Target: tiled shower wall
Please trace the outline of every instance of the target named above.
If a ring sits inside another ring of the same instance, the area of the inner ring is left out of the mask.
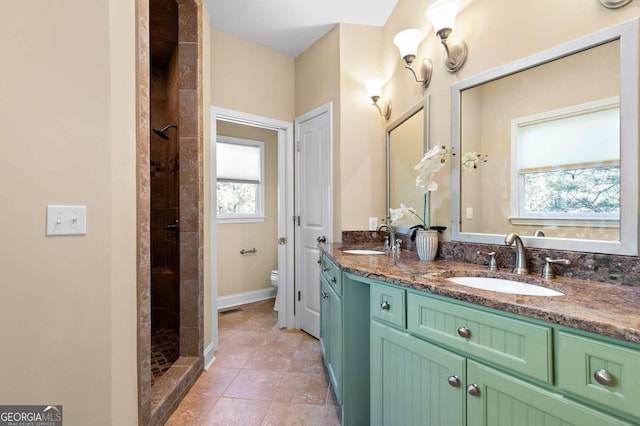
[[[178,331],[179,325],[179,231],[166,229],[167,225],[176,223],[180,215],[178,194],[179,176],[179,162],[177,145],[179,126],[178,95],[178,65],[176,48],[166,68],[151,68],[151,128],[160,129],[169,124],[178,124],[178,129],[167,129],[168,141],[151,132],[150,149],[151,217],[151,314],[152,328],[172,328]]]

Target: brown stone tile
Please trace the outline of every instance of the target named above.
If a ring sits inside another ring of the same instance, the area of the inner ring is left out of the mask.
[[[340,406],[331,407],[327,406],[328,407],[324,407],[325,412],[323,422],[323,426],[342,426],[342,412]]]
[[[198,189],[197,185],[181,185],[179,190],[180,204],[180,230],[182,233],[187,232],[194,233],[197,237],[199,212],[198,207]],[[195,261],[197,261],[197,250],[198,246],[194,244],[193,256]],[[190,174],[188,170],[180,170],[181,176]]]
[[[179,92],[179,105],[180,127],[180,138],[187,137],[191,138],[198,137],[198,94],[196,90],[180,89]]]
[[[308,373],[286,372],[280,385],[277,389],[277,393],[273,399],[275,401],[298,404],[325,405],[327,397],[327,392],[328,382],[325,374],[314,374]]]
[[[216,355],[215,365],[219,367],[232,368],[243,368],[251,357],[255,354],[256,350],[252,345],[228,345],[225,350],[219,350]]]
[[[181,232],[180,237],[180,267],[181,281],[186,280],[196,280],[198,275],[197,252],[197,248],[198,240],[196,232]]]
[[[199,26],[198,21],[198,8],[191,2],[182,2],[178,6],[178,38],[179,42],[194,42],[198,41],[198,30]]]
[[[268,370],[283,371],[288,370],[290,365],[292,357],[296,349],[284,347],[268,349],[262,348],[255,352],[251,358],[247,362],[244,367],[248,369]]]
[[[322,355],[319,349],[313,350],[302,350],[300,349],[296,350],[289,364],[288,372],[310,373],[323,374],[325,369],[322,358]]]
[[[205,419],[219,398],[205,393],[195,393],[191,392],[183,399],[178,408],[171,416],[165,424],[165,426],[174,426],[197,425],[204,424]]]
[[[181,137],[179,146],[180,154],[179,154],[181,159],[199,159],[199,143],[198,138],[194,137]]]
[[[327,392],[326,403],[327,406],[339,406],[334,390],[332,386],[328,386]]]
[[[230,368],[213,366],[209,368],[210,369],[202,373],[197,383],[193,387],[192,391],[196,393],[206,393],[217,396],[222,396],[224,392],[236,377],[241,370],[237,368]]]
[[[312,405],[293,404],[289,404],[273,402],[271,403],[263,421],[261,426],[322,426],[325,418],[325,407]]]
[[[198,310],[192,308],[198,305],[198,282],[195,280],[182,280],[180,284],[180,303],[183,308],[180,311],[180,323],[181,327],[197,327],[198,323]]]
[[[199,332],[198,327],[181,327],[179,332],[180,340],[180,352],[182,356],[194,357],[199,355],[203,352],[198,352],[198,346]]]
[[[261,401],[229,398],[221,397],[207,416],[203,424],[210,425],[233,426],[231,425],[246,426],[259,425],[267,412],[269,405],[269,401]]]
[[[179,80],[179,87],[182,89],[189,89],[193,90],[197,89],[197,78],[198,64],[197,60],[198,50],[198,46],[196,42],[180,42],[178,45]]]
[[[243,369],[234,380],[224,393],[225,397],[243,398],[270,401],[276,396],[283,377],[283,372],[274,371],[258,370]]]

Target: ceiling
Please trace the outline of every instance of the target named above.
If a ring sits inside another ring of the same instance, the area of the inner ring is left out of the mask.
[[[378,26],[384,26],[398,0],[202,0],[209,13],[211,27],[245,40],[295,58],[319,39],[338,23],[345,23]]]

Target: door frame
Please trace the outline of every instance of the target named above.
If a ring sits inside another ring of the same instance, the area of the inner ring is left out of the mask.
[[[229,122],[277,131],[278,149],[278,238],[285,238],[286,243],[278,246],[279,291],[284,292],[283,299],[278,315],[278,327],[293,328],[295,323],[294,308],[294,225],[292,220],[294,209],[294,177],[292,152],[294,152],[293,137],[293,123],[275,119],[214,106],[211,106],[210,152],[211,160],[210,182],[211,206],[210,249],[211,257],[210,261],[211,269],[211,318],[212,342],[205,354],[205,366],[209,359],[213,360],[213,352],[218,348],[217,297],[217,232],[216,221],[217,201],[215,196],[216,180],[216,154],[217,120],[223,120]]]
[[[300,198],[298,194],[301,189],[299,182],[299,152],[297,148],[299,142],[300,133],[299,129],[300,123],[311,119],[324,113],[327,113],[329,118],[329,166],[330,170],[329,175],[329,204],[328,211],[330,212],[327,226],[330,232],[326,236],[328,242],[333,241],[333,226],[334,222],[333,217],[334,195],[334,170],[333,157],[334,153],[333,146],[334,136],[333,132],[334,128],[333,123],[333,103],[330,101],[303,114],[295,118],[294,123],[294,129],[296,137],[295,161],[295,189],[294,222],[300,214],[298,202],[299,203]],[[300,264],[302,257],[298,255],[299,244],[296,244],[294,261],[295,263],[295,285],[293,289],[294,305],[295,303],[296,313],[300,303],[295,296],[301,282],[302,273]],[[300,242],[300,227],[295,225],[294,229],[296,242]],[[300,320],[299,316],[295,316],[295,328],[300,330]]]

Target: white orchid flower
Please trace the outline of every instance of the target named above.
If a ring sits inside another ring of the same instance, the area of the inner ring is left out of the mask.
[[[481,159],[485,162],[487,161],[486,158],[488,156],[484,155],[484,156],[476,152],[468,152],[463,154],[462,161],[462,165],[463,171],[470,171],[477,168],[477,164]]]

